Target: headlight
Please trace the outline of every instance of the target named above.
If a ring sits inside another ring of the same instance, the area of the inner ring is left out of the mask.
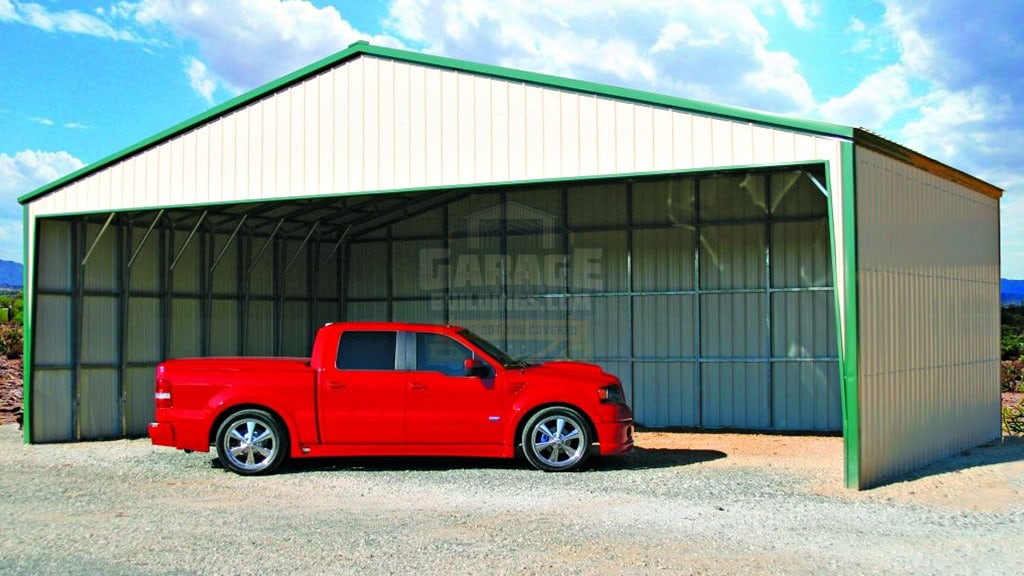
[[[622,387],[619,383],[612,385],[606,386],[598,389],[598,394],[600,402],[604,404],[625,404],[625,399],[624,392]]]

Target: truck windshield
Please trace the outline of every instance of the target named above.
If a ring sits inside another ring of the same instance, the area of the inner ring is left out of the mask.
[[[485,352],[485,353],[501,363],[505,367],[520,366],[525,365],[525,362],[518,360],[507,354],[499,348],[482,337],[466,329],[462,329],[459,333],[461,336]]]

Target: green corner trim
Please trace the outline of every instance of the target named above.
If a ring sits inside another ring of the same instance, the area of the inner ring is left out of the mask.
[[[637,90],[465,61],[451,58],[371,45],[361,40],[339,52],[232,99],[111,155],[97,161],[22,196],[17,200],[23,204],[125,159],[130,156],[194,129],[200,125],[226,115],[235,110],[345,62],[365,55],[437,68],[486,76],[638,103],[683,110],[705,115],[832,137],[853,139],[854,129],[850,127],[698,101]]]
[[[844,256],[842,261],[835,264],[843,267],[845,280],[844,286],[845,310],[845,334],[840,333],[840,347],[841,397],[843,417],[844,455],[844,475],[846,487],[853,489],[861,489],[860,415],[858,375],[859,357],[859,329],[857,266],[857,258],[855,150],[852,142],[842,142],[841,146],[842,162],[843,241]]]
[[[25,264],[23,268],[23,406],[22,410],[23,426],[23,441],[27,444],[31,442],[32,421],[31,416],[31,390],[32,386],[31,371],[33,353],[32,341],[34,309],[33,286],[30,282],[30,271],[32,260],[30,260],[29,227],[30,221],[29,206],[24,206],[23,211],[23,257]]]

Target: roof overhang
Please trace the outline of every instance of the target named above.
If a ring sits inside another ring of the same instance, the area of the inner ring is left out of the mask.
[[[947,165],[866,130],[862,128],[854,128],[853,135],[855,146],[862,146],[880,153],[940,177],[951,181],[994,199],[1000,199],[1003,193],[1002,189],[962,171]]]

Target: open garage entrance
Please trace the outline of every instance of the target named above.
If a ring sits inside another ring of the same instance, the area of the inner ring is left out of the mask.
[[[40,219],[38,226],[31,435],[38,442],[144,435],[151,416],[154,366],[164,358],[221,355],[308,355],[316,329],[327,321],[382,320],[459,324],[478,332],[516,356],[532,360],[563,358],[593,361],[621,378],[640,425],[808,431],[842,430],[828,203],[817,182],[826,181],[823,164],[798,166],[366,195],[223,205]]]

